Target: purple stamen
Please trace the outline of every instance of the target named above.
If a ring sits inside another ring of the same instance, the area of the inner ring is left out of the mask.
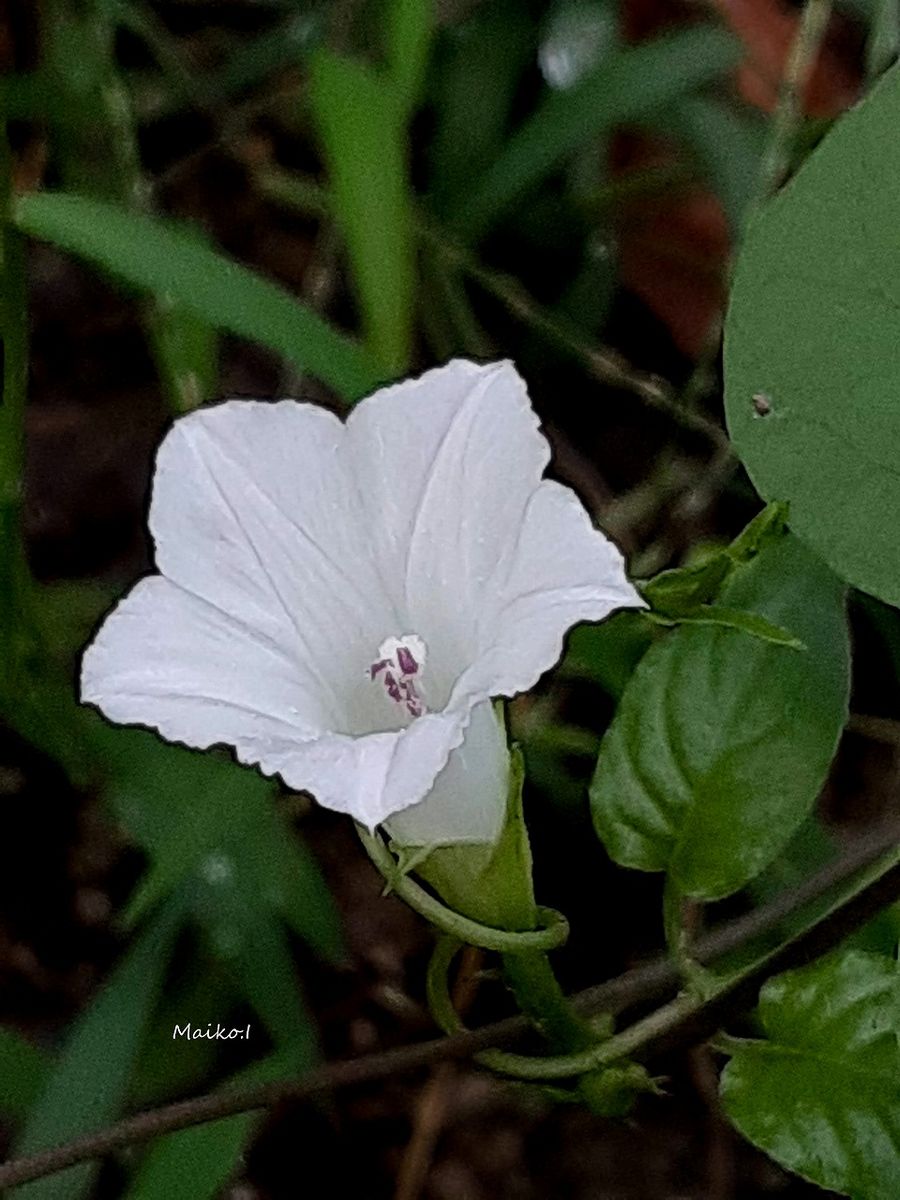
[[[419,665],[410,650],[406,646],[401,646],[397,648],[396,656],[398,665],[402,674],[408,676],[415,675],[419,669]]]
[[[416,718],[426,714],[427,708],[417,689],[416,678],[421,679],[426,659],[426,649],[422,640],[414,635],[407,635],[401,639],[392,637],[385,640],[379,648],[379,656],[368,668],[369,679],[373,681],[380,678],[381,683],[390,699],[404,708],[410,717]]]
[[[389,695],[394,701],[399,703],[403,698],[400,685],[390,671],[386,671],[384,678],[384,684]]]

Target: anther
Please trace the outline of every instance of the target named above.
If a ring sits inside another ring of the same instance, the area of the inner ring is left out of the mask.
[[[387,638],[379,648],[377,656],[368,669],[369,679],[375,681],[379,676],[387,694],[395,703],[402,705],[411,717],[417,717],[424,714],[426,707],[416,688],[415,677],[420,676],[426,660],[426,646],[418,636],[410,634],[399,638]]]

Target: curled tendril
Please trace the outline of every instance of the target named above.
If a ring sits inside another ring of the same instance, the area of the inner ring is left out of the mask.
[[[582,1075],[595,1069],[608,1058],[608,1051],[599,1044],[582,1051],[567,1055],[545,1056],[529,1056],[498,1050],[486,1050],[474,1056],[477,1062],[495,1072],[515,1079],[535,1081],[555,1080]],[[429,964],[426,979],[426,989],[429,1008],[439,1027],[448,1035],[464,1032],[466,1028],[453,1005],[448,984],[449,970],[456,955],[465,944],[450,934],[439,938]]]
[[[396,861],[381,837],[357,825],[358,834],[368,855],[383,877],[391,890],[438,929],[461,942],[479,948],[504,954],[551,950],[563,944],[568,937],[569,926],[565,917],[553,908],[537,907],[537,915],[542,927],[533,930],[509,931],[480,923],[453,911],[400,870]]]

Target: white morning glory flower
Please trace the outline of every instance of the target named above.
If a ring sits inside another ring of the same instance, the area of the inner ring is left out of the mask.
[[[484,366],[457,361],[380,391],[357,406],[345,422],[310,403],[231,400],[178,419],[158,452],[149,518],[159,573],[142,580],[106,619],[83,657],[82,697],[117,722],[155,727],[167,739],[200,748],[228,743],[240,758],[372,828],[384,822],[394,839],[411,846],[495,840],[504,816],[508,762],[505,740],[489,699],[527,691],[558,658],[569,626],[643,603],[625,576],[620,552],[591,522],[572,490],[541,478],[550,456],[522,380],[509,362]]]

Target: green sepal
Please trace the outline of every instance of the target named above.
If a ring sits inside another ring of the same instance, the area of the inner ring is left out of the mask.
[[[396,859],[396,870],[398,878],[402,878],[410,873],[416,871],[420,865],[433,851],[433,847],[423,846],[403,846],[392,842],[391,847]],[[381,895],[388,895],[392,893],[395,885],[393,880],[387,879]]]
[[[701,561],[682,567],[663,571],[642,585],[642,591],[654,614],[677,618],[693,612],[702,605],[711,602],[719,593],[733,566],[727,550],[717,550]]]
[[[635,1063],[624,1063],[595,1071],[583,1081],[578,1097],[586,1103],[594,1115],[606,1117],[620,1118],[628,1115],[641,1094],[660,1094],[661,1090],[657,1081],[650,1076],[642,1065]]]
[[[523,755],[517,745],[510,749],[510,762],[506,816],[500,837],[494,845],[464,844],[432,848],[425,858],[415,863],[415,872],[431,886],[449,907],[470,918],[501,929],[518,930],[535,928],[538,917],[532,882],[532,856],[522,808],[522,790],[525,776]]]
[[[641,590],[651,609],[649,616],[682,620],[704,614],[716,599],[736,568],[750,561],[766,544],[781,537],[786,527],[787,505],[775,501],[765,507],[728,546],[714,551],[701,560],[682,567],[663,571],[642,585]],[[725,619],[709,623],[729,624]],[[783,633],[775,627],[776,635]],[[758,636],[764,635],[748,628]]]
[[[587,1107],[593,1115],[611,1118],[623,1118],[631,1112],[639,1096],[643,1094],[662,1095],[661,1083],[649,1075],[643,1067],[634,1063],[626,1063],[600,1069],[583,1078],[579,1087],[566,1087],[561,1085],[516,1081],[511,1082],[510,1086],[533,1095],[537,1093],[544,1099],[556,1104],[576,1104]]]

